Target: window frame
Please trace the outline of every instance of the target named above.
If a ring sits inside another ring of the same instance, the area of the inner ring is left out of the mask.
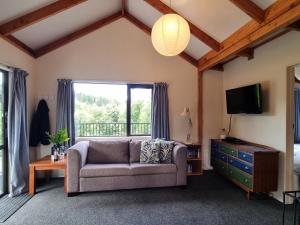
[[[8,173],[8,129],[7,125],[8,105],[8,74],[9,72],[0,68],[0,72],[3,73],[3,90],[4,94],[3,111],[4,114],[3,119],[3,129],[4,127],[3,134],[3,145],[0,145],[0,150],[4,151],[3,152],[3,192],[0,196],[1,197],[2,197],[8,193],[8,178],[9,180]]]
[[[145,134],[137,135],[131,134],[131,90],[134,89],[138,88],[143,89],[151,89],[151,103],[152,105],[153,97],[153,84],[133,83],[123,83],[105,82],[101,82],[77,81],[73,81],[73,84],[77,83],[80,84],[98,84],[117,85],[122,85],[126,86],[127,90],[127,94],[126,111],[126,126],[127,124],[126,132],[126,136],[90,136],[93,137],[100,137],[98,138],[107,137],[131,137],[137,136],[135,137],[142,136],[151,136],[151,133],[146,135]],[[74,117],[75,115],[75,108],[74,110]],[[82,138],[79,136],[75,138]],[[76,96],[75,89],[74,91],[74,92]],[[88,136],[84,136],[82,137],[86,137]],[[152,121],[149,122],[152,123]],[[152,125],[151,128],[152,130]]]
[[[153,84],[127,84],[127,137],[132,136],[145,136],[145,135],[146,134],[136,135],[132,135],[131,132],[131,90],[134,89],[138,89],[136,88],[143,89],[151,89],[151,103],[152,105],[153,95],[152,96],[153,88]],[[146,135],[147,136],[151,136],[151,132],[149,135]],[[149,122],[152,123],[152,122],[153,121]],[[152,115],[152,112],[151,113]],[[152,121],[152,118],[151,119]]]

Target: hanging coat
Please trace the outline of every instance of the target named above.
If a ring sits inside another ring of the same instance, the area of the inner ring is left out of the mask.
[[[50,143],[46,134],[46,132],[50,132],[49,112],[49,109],[46,101],[42,99],[39,103],[36,111],[33,116],[31,125],[30,134],[30,146],[36,147],[34,146],[36,146],[40,143],[44,145],[49,145]]]

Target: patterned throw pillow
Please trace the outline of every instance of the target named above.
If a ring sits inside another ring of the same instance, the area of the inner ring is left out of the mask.
[[[140,158],[140,163],[153,164],[159,164],[160,162],[160,157],[159,159],[160,153],[160,142],[155,140],[144,140],[141,145]]]
[[[172,163],[172,153],[174,146],[174,141],[171,141],[159,140],[160,142],[160,163],[164,164],[168,164]]]

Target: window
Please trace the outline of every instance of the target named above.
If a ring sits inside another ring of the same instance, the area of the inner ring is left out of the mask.
[[[151,111],[152,85],[136,84],[113,84],[91,83],[83,83],[79,82],[74,84],[75,96],[75,117],[76,137],[97,137],[120,136],[147,136],[151,134]]]

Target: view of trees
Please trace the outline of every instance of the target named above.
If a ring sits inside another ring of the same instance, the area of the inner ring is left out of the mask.
[[[77,136],[126,136],[127,124],[127,106],[126,101],[122,101],[121,99],[98,96],[93,96],[93,95],[81,92],[76,92],[75,97],[75,120]],[[151,94],[149,98],[141,98],[137,88],[136,90],[132,90],[131,111],[131,133],[136,134],[149,134],[151,129],[150,122],[151,124]]]

